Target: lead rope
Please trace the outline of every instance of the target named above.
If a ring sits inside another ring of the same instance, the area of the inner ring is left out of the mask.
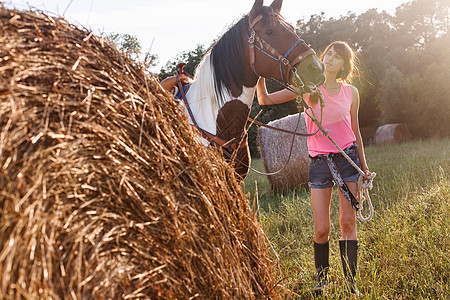
[[[294,133],[293,131],[293,136],[291,142],[289,154],[288,158],[284,165],[278,170],[274,172],[262,172],[257,170],[250,166],[248,166],[244,163],[234,158],[237,161],[254,172],[260,175],[272,176],[277,174],[284,170],[288,164],[290,160],[292,153],[293,147],[295,140],[295,133],[297,132],[300,122],[300,113],[299,115],[296,127]],[[246,130],[247,131],[252,125],[255,121],[256,120],[252,119],[250,124]],[[260,110],[260,111],[255,118],[255,119],[258,117],[262,110]]]
[[[360,207],[357,211],[357,216],[362,222],[366,222],[372,219],[373,215],[373,207],[369,192],[373,187],[373,180],[377,173],[373,172],[368,176],[367,180],[363,180],[364,176],[366,175],[361,169],[341,148],[332,138],[329,134],[329,130],[326,130],[318,120],[316,117],[314,112],[310,106],[306,103],[301,94],[297,92],[297,97],[296,101],[298,106],[304,106],[304,113],[308,115],[325,137],[326,137],[330,140],[337,149],[343,156],[358,172],[361,175],[358,180],[358,191],[357,198],[360,203]],[[368,203],[369,214],[366,218],[362,214],[363,207],[363,203],[366,199]],[[296,80],[300,86],[304,86],[302,81],[296,72],[294,72],[295,76],[294,80]],[[319,96],[321,108],[323,109],[324,103],[322,94],[316,90]],[[311,114],[307,113],[309,109],[313,113]]]

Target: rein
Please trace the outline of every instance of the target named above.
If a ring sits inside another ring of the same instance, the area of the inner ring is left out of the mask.
[[[268,173],[259,171],[255,169],[250,166],[248,166],[241,162],[240,163],[244,165],[254,172],[261,175],[272,176],[277,174],[284,170],[288,164],[290,160],[292,154],[294,141],[296,136],[308,137],[314,135],[318,133],[319,129],[315,132],[310,134],[298,133],[297,130],[300,123],[300,113],[304,105],[306,112],[306,107],[310,108],[303,99],[304,85],[302,86],[303,88],[299,91],[294,89],[290,86],[280,83],[282,85],[297,95],[296,101],[299,113],[298,115],[298,119],[296,127],[294,131],[287,130],[268,125],[255,120],[250,118],[247,119],[251,121],[250,127],[254,123],[261,126],[274,130],[286,133],[292,134],[292,138],[288,158],[283,166],[278,170],[274,172]],[[323,114],[322,114],[324,106],[323,97],[321,93],[319,92],[320,97],[321,101],[321,119]],[[296,72],[293,72],[301,82],[303,84],[301,80],[298,76]],[[315,116],[314,112],[311,110],[314,116]],[[259,114],[255,118],[256,118]]]
[[[282,86],[286,89],[297,95],[296,102],[298,107],[299,117],[300,120],[300,113],[302,110],[302,106],[306,108],[309,107],[303,99],[303,94],[306,90],[308,93],[317,92],[319,93],[321,101],[321,119],[324,106],[322,94],[318,91],[317,87],[306,86],[296,72],[294,72],[295,76],[295,84],[299,86],[298,90],[293,88],[289,85],[283,82],[281,82],[273,78],[270,78],[271,80],[276,82]],[[248,120],[255,124],[269,129],[286,133],[292,134],[296,136],[308,137],[317,134],[320,129],[318,129],[313,133],[308,134],[295,132],[298,130],[292,131],[268,125],[248,117]]]
[[[316,132],[308,134],[296,132],[297,131],[292,131],[281,128],[275,127],[258,121],[249,117],[248,116],[248,121],[255,124],[272,130],[281,132],[294,135],[296,136],[307,137],[314,135],[319,131],[317,130]],[[299,117],[300,119],[300,114]]]
[[[292,153],[294,143],[296,134],[298,134],[302,136],[305,136],[305,134],[297,133],[297,130],[300,123],[300,114],[299,112],[299,117],[296,125],[295,132],[293,132],[279,128],[273,127],[257,121],[253,119],[249,118],[247,119],[251,120],[250,128],[253,123],[258,124],[258,123],[265,127],[272,128],[275,130],[279,130],[280,131],[289,133],[293,133],[292,139],[291,142],[289,154],[288,158],[282,168],[274,172],[269,173],[265,172],[262,172],[255,169],[250,166],[245,165],[243,162],[239,162],[244,165],[254,172],[261,175],[272,176],[277,174],[284,170],[288,164],[290,160]]]

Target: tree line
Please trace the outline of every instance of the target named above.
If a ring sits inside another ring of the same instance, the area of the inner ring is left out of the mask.
[[[360,123],[364,140],[370,142],[377,126],[390,123],[405,123],[414,137],[420,138],[437,137],[448,137],[450,132],[450,75],[449,0],[415,0],[399,5],[394,15],[372,9],[358,15],[352,12],[337,18],[326,18],[323,12],[297,21],[295,27],[298,35],[308,43],[320,54],[329,43],[336,40],[346,41],[357,51],[359,75],[352,83],[359,89],[361,101],[360,112]],[[164,66],[157,75],[161,79],[174,74],[177,64],[182,61],[188,63],[184,70],[192,74],[205,53],[214,45],[215,40],[208,48],[200,44],[193,50],[181,52]],[[257,119],[265,123],[297,112],[297,107],[294,101],[282,104],[261,107],[255,100],[250,116],[260,113]],[[249,141],[254,155],[256,147],[256,128],[250,128]],[[268,81],[268,91],[281,89],[280,85]]]

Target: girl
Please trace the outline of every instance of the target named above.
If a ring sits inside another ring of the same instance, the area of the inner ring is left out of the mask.
[[[309,186],[311,190],[312,207],[314,218],[314,251],[315,265],[317,272],[317,282],[313,292],[317,295],[321,295],[326,284],[329,264],[330,203],[334,182],[340,183],[339,188],[341,237],[339,241],[340,251],[344,273],[352,294],[358,294],[355,282],[357,263],[357,252],[358,246],[356,226],[356,215],[352,205],[342,193],[340,189],[349,190],[355,196],[357,192],[357,182],[360,175],[356,170],[339,152],[329,139],[320,133],[308,137],[308,146],[310,159],[309,166]],[[346,84],[351,78],[353,73],[355,56],[353,50],[346,42],[338,41],[329,44],[321,56],[321,60],[324,64],[326,81],[319,88],[324,97],[325,106],[322,113],[322,124],[325,129],[330,130],[330,135],[338,144],[366,174],[365,179],[371,174],[366,162],[362,140],[359,128],[358,113],[360,100],[358,90],[353,86]],[[263,98],[265,103],[281,103],[292,99],[297,96],[288,90],[282,90],[268,95],[263,78],[258,83],[257,90],[258,98]],[[317,118],[321,119],[321,110],[317,94],[306,95],[305,100],[313,109]],[[309,117],[305,115],[308,134],[316,131],[317,127]],[[333,172],[329,169],[334,170],[337,165],[338,172]]]

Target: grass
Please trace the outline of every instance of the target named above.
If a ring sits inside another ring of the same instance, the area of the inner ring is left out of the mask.
[[[366,156],[371,170],[377,173],[371,195],[375,212],[373,219],[366,223],[358,222],[358,236],[360,245],[357,280],[362,296],[358,299],[450,299],[449,285],[450,263],[449,257],[450,249],[450,199],[449,195],[450,139],[414,141],[397,145],[377,146],[366,147]],[[302,189],[281,194],[271,192],[267,177],[251,172],[246,179],[244,187],[253,201],[253,206],[270,241],[273,256],[277,262],[277,271],[282,284],[289,290],[295,289],[296,294],[287,294],[287,298],[300,299],[312,299],[310,290],[314,284],[315,276],[313,257],[313,220],[309,190]],[[325,299],[341,299],[346,297],[343,274],[341,269],[338,245],[340,235],[337,194],[334,190],[331,212],[332,226],[330,236],[330,283]],[[251,166],[259,170],[263,170],[262,160],[254,160]]]

